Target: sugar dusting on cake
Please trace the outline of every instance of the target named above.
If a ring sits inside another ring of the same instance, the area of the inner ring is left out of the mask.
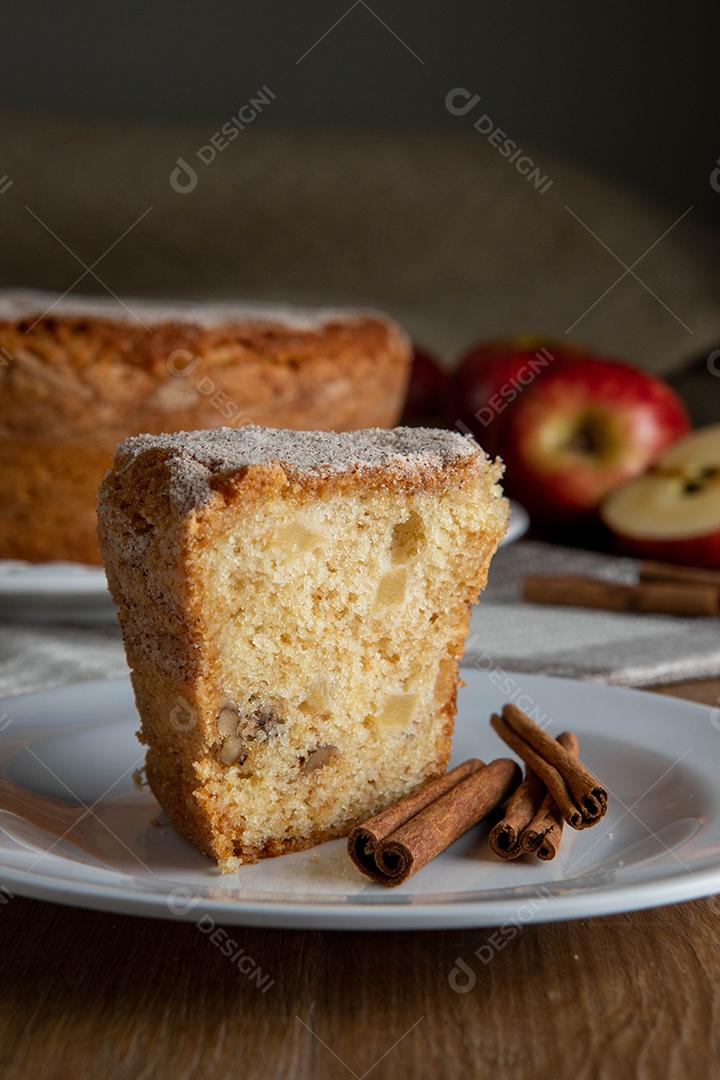
[[[38,290],[4,289],[0,291],[0,320],[51,317],[75,317],[108,319],[122,323],[153,324],[175,321],[190,322],[208,328],[236,322],[271,323],[299,331],[316,331],[327,323],[367,316],[388,319],[376,312],[347,308],[316,308],[234,300],[211,301],[171,300],[148,298],[131,298],[121,301],[105,296],[85,296],[71,294],[60,298],[55,294]]]
[[[478,445],[456,432],[439,429],[418,428],[372,429],[345,433],[287,430],[251,425],[237,429],[226,428],[161,435],[140,435],[126,439],[118,448],[115,461],[119,469],[151,451],[170,451],[167,461],[171,479],[171,496],[178,507],[185,511],[202,506],[211,498],[214,480],[234,474],[250,466],[278,463],[291,475],[323,476],[387,467],[406,475],[421,470],[436,470],[465,459],[482,455]]]

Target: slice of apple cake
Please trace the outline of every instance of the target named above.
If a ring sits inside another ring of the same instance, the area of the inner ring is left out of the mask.
[[[252,427],[130,438],[120,445],[100,492],[99,533],[110,586],[117,605],[146,745],[148,783],[177,828],[226,870],[261,857],[299,849],[336,836],[444,770],[449,756],[461,656],[470,606],[486,579],[489,562],[506,528],[508,508],[497,483],[502,469],[458,433],[421,429],[370,430],[341,434]]]

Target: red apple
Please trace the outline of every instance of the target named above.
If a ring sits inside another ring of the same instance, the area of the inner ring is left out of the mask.
[[[425,349],[414,346],[410,376],[401,423],[413,425],[434,424],[444,421],[445,405],[447,396],[448,376],[435,357]]]
[[[502,452],[502,431],[510,409],[528,387],[569,358],[574,358],[578,351],[572,347],[545,342],[538,338],[526,337],[514,341],[485,343],[474,346],[463,355],[452,377],[448,418],[451,425],[468,428],[487,452],[494,455]]]
[[[676,442],[660,456],[650,471],[613,492],[603,504],[601,516],[616,538],[620,547],[629,553],[659,561],[680,563],[708,568],[720,568],[720,423],[699,430]]]
[[[606,495],[622,483],[644,472],[661,451],[690,429],[686,410],[677,395],[663,381],[621,362],[578,356],[559,365],[527,388],[517,399],[503,424],[501,449],[506,465],[505,490],[524,504],[536,521],[547,523],[588,518]]]

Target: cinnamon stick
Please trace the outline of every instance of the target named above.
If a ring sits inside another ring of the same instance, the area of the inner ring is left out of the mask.
[[[530,768],[526,768],[525,778],[509,800],[502,819],[494,826],[489,835],[489,844],[494,853],[500,858],[513,859],[523,854],[523,849],[520,843],[521,836],[536,816],[546,794],[546,790],[541,780]]]
[[[520,779],[520,769],[511,759],[497,759],[482,769],[470,775],[383,840],[376,850],[376,861],[383,878],[378,878],[383,884],[394,886],[400,884],[430,861],[506,799]]]
[[[486,766],[476,760],[468,762],[397,803],[352,831],[348,840],[348,851],[355,865],[375,882],[390,886],[399,885],[442,851],[504,800],[517,784],[520,774],[518,766],[509,759],[499,759]]]
[[[485,763],[479,759],[470,759],[449,772],[418,788],[405,797],[353,829],[348,836],[348,853],[359,871],[376,880],[378,871],[375,855],[379,843],[415,815],[454,787],[461,781],[484,767]]]
[[[536,574],[527,576],[523,583],[522,595],[527,602],[608,610],[691,616],[717,616],[720,612],[720,591],[717,587],[702,583],[671,581],[644,581],[637,584],[622,584],[580,575],[546,575]]]
[[[603,817],[607,809],[607,792],[598,781],[585,767],[582,762],[542,729],[515,705],[506,703],[500,716],[493,714],[490,723],[500,736],[540,778],[553,798],[563,818],[575,829],[590,827]]]
[[[523,832],[519,840],[520,852],[535,853],[540,858],[547,861],[555,858],[561,842],[564,821],[557,805],[548,791],[543,800],[535,816]],[[573,732],[565,732],[558,736],[557,742],[575,756],[579,756],[579,740]]]
[[[720,591],[720,570],[664,563],[653,561],[642,561],[638,567],[638,575],[641,582],[662,581],[667,582],[688,583],[708,586]]]

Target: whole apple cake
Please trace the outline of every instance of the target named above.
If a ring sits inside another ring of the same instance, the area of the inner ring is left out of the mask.
[[[506,528],[508,508],[498,485],[502,466],[456,432],[404,428],[337,434],[252,427],[130,438],[120,446],[99,495],[99,534],[110,586],[117,605],[147,752],[146,772],[152,790],[178,830],[227,870],[262,857],[303,848],[339,834],[445,770],[450,750],[458,677],[470,606],[486,579],[490,560]]]
[[[34,560],[61,559],[98,563],[95,512],[97,489],[118,442],[129,435],[254,423],[299,429],[346,430],[395,424],[402,407],[410,360],[409,340],[391,320],[374,313],[253,307],[232,303],[189,305],[130,300],[126,307],[109,299],[57,298],[46,293],[0,293],[0,557]]]

